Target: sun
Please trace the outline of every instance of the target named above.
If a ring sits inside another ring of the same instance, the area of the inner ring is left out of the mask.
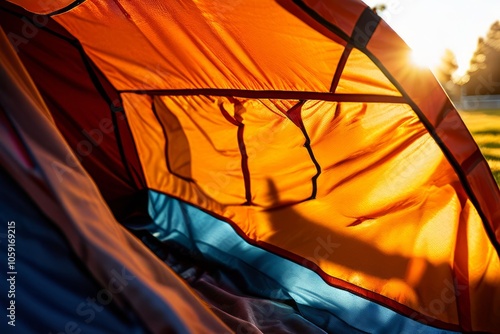
[[[425,49],[426,48],[415,48],[411,50],[410,56],[411,62],[416,66],[420,68],[427,68],[432,70],[436,68],[439,64],[440,60],[440,55]]]

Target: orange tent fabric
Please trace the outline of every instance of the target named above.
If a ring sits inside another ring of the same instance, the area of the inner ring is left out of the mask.
[[[123,146],[134,148],[137,184],[150,193],[161,194],[188,204],[232,227],[236,236],[251,245],[315,272],[329,287],[344,290],[427,326],[453,331],[498,331],[500,327],[500,264],[499,260],[500,220],[500,192],[485,161],[456,110],[430,72],[412,66],[409,61],[411,51],[393,30],[360,1],[226,1],[215,4],[209,1],[149,2],[140,5],[129,1],[89,1],[61,4],[56,8],[32,7],[30,2],[12,1],[32,12],[48,14],[79,46],[94,70],[102,76],[117,96],[113,107],[118,108],[129,131]],[[14,48],[23,48],[26,42],[11,37]],[[73,148],[81,157],[84,147],[75,142]],[[252,262],[259,272],[266,274],[266,269]],[[45,44],[46,52],[58,52]],[[106,181],[96,184],[104,191]]]

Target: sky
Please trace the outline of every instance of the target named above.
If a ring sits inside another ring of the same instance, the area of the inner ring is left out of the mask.
[[[427,66],[431,68],[437,66],[446,48],[450,49],[455,54],[459,68],[456,72],[457,77],[466,73],[469,66],[469,62],[476,48],[478,37],[485,37],[491,25],[496,21],[500,20],[500,0],[362,0],[371,7],[377,4],[385,4],[387,8],[380,15],[406,42],[414,51],[414,59],[418,65]]]

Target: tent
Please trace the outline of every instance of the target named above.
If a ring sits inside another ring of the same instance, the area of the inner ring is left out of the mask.
[[[452,103],[430,72],[410,64],[411,49],[369,7],[357,0],[169,1],[14,1],[0,4],[1,45],[0,134],[0,212],[3,221],[15,227],[15,248],[5,227],[0,233],[2,260],[15,251],[15,268],[2,281],[2,294],[13,287],[16,295],[2,298],[5,332],[94,333],[228,333],[413,333],[500,332],[500,193],[487,164]]]

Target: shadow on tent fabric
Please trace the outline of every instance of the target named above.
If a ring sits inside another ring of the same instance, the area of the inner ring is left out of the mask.
[[[290,224],[305,226],[304,235],[312,235],[316,237],[314,244],[322,251],[315,253],[314,258],[303,259],[300,264],[328,277],[317,264],[324,260],[329,260],[337,266],[345,267],[348,272],[365,274],[392,284],[391,289],[406,286],[412,289],[440,279],[435,273],[447,272],[451,274],[452,269],[448,264],[444,263],[437,266],[422,258],[411,258],[396,254],[389,254],[366,242],[338,232],[323,225],[317,223],[299,213],[291,206],[277,206],[280,201],[280,196],[272,181],[268,178],[268,186],[270,197],[274,197],[277,209],[270,209],[271,211],[278,210],[284,211],[279,215],[275,214],[269,216],[275,233],[265,242],[272,245],[277,245],[285,239],[278,234],[285,233],[283,226]],[[432,324],[434,319],[414,311],[414,316],[427,324]],[[331,285],[343,288],[347,285],[354,285],[347,282],[341,282],[339,286],[335,282]],[[356,310],[360,315],[365,311]],[[410,297],[417,299],[416,294]],[[280,217],[280,221],[275,220]]]
[[[331,241],[331,249],[328,249],[326,253],[334,259],[335,263],[342,266],[374,276],[379,278],[388,279],[395,277],[404,278],[411,259],[400,255],[388,254],[382,252],[377,248],[363,241],[338,233],[331,229],[317,223],[299,213],[290,206],[282,206],[278,209],[282,211],[282,215],[270,215],[272,224],[276,233],[267,241],[271,244],[278,240],[278,234],[285,232],[280,230],[284,224],[281,220],[277,222],[276,218],[279,217],[286,220],[288,224],[307,226],[307,230],[315,230],[315,235]],[[272,181],[268,178],[268,188],[271,195],[269,196],[276,199],[276,203],[280,203],[280,196],[275,187]],[[335,249],[342,247],[342,252],[349,253],[349,257],[335,257]],[[423,267],[432,266],[430,263],[425,263]],[[391,262],[391,268],[384,265]]]

